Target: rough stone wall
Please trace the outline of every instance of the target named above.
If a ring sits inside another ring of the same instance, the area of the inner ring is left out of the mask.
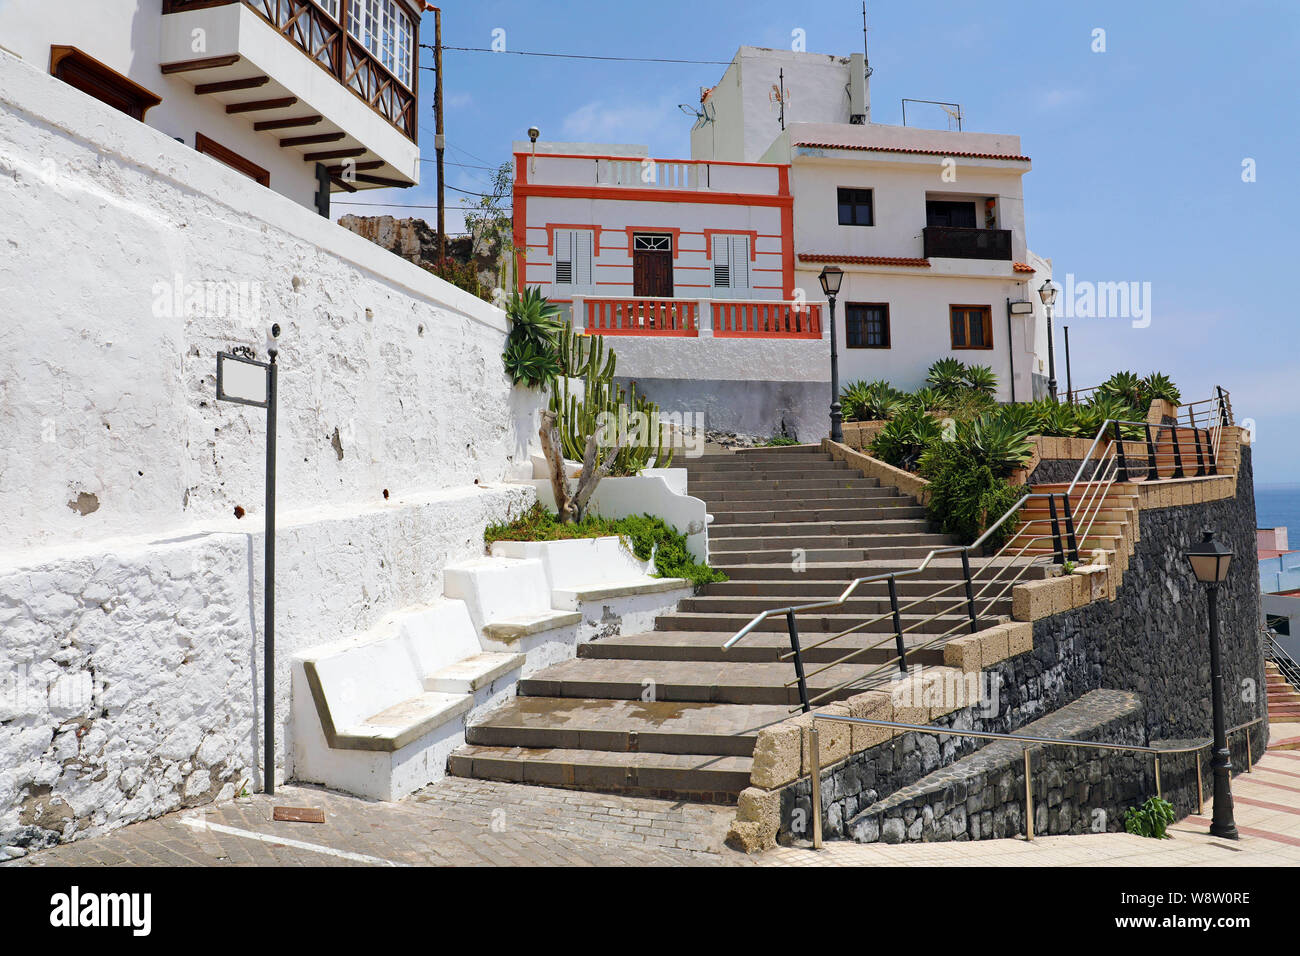
[[[1238,556],[1220,590],[1219,605],[1229,728],[1261,716],[1266,719],[1249,732],[1252,753],[1262,754],[1268,737],[1262,645],[1258,624],[1259,591],[1255,560],[1255,512],[1250,448],[1242,446],[1235,499],[1139,511],[1140,536],[1113,601],[1102,600],[1033,622],[1033,651],[1005,659],[985,672],[998,686],[997,714],[973,706],[934,721],[934,725],[1010,733],[1098,688],[1131,691],[1143,701],[1144,742],[1167,738],[1207,738],[1212,730],[1206,597],[1191,574],[1183,553],[1208,527]],[[823,774],[824,830],[827,838],[848,837],[846,822],[874,802],[975,751],[974,741],[906,732],[888,742],[853,755]],[[1194,809],[1195,757],[1187,754],[1162,767],[1162,780],[1181,814]],[[788,839],[792,824],[806,819],[809,781],[805,777],[781,792],[781,829]],[[1235,773],[1248,762],[1246,732],[1229,739]],[[1154,779],[1145,788],[1154,795]]]

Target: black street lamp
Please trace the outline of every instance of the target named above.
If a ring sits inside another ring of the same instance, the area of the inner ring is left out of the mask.
[[[1196,579],[1207,586],[1209,614],[1209,635],[1212,681],[1213,733],[1212,771],[1214,779],[1213,814],[1210,830],[1211,835],[1234,840],[1239,838],[1235,824],[1230,781],[1231,761],[1226,736],[1225,708],[1217,604],[1218,587],[1226,578],[1232,555],[1231,551],[1215,540],[1214,532],[1206,530],[1201,542],[1188,549],[1186,555]]]
[[[1039,289],[1040,299],[1046,307],[1047,319],[1049,363],[1049,374],[1048,387],[1050,396],[1053,401],[1057,401],[1057,384],[1054,353],[1054,339],[1052,322],[1053,314],[1052,309],[1057,293],[1056,287],[1052,280],[1048,278]]]
[[[829,316],[831,335],[831,380],[832,402],[830,408],[831,428],[830,437],[833,442],[843,442],[842,421],[842,411],[840,397],[838,366],[837,333],[835,314],[836,299],[841,287],[844,272],[837,266],[830,265],[824,267],[819,275],[819,279],[823,292],[829,300]]]

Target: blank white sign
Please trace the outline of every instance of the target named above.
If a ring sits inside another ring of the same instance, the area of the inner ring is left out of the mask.
[[[222,355],[218,357],[221,364],[221,398],[239,400],[252,403],[265,404],[268,399],[268,378],[266,366],[259,364],[255,364]]]

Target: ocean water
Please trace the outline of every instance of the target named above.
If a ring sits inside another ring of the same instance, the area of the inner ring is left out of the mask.
[[[1255,492],[1257,515],[1257,528],[1270,528],[1284,526],[1288,528],[1290,547],[1300,550],[1300,484],[1285,484],[1283,485],[1256,485]]]

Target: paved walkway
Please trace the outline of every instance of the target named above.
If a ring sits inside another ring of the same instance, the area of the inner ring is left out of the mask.
[[[398,803],[377,803],[309,787],[285,787],[272,799],[260,794],[211,807],[175,813],[93,838],[31,854],[6,866],[202,865],[206,866],[523,865],[716,865],[1097,866],[1300,865],[1300,751],[1271,751],[1233,784],[1239,842],[1214,839],[1206,833],[1211,809],[1174,825],[1171,840],[1158,841],[1117,833],[1082,836],[889,846],[831,842],[821,851],[782,847],[751,858],[722,846],[733,808],[450,778]],[[273,806],[322,807],[325,824],[273,822]],[[1279,725],[1273,739],[1296,735],[1296,725]]]

